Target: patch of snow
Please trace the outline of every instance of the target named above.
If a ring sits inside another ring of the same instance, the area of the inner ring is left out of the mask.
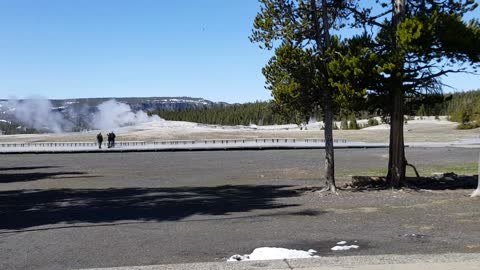
[[[381,130],[390,129],[390,126],[387,124],[381,124],[373,126],[363,128],[362,130]]]
[[[346,246],[335,246],[330,249],[333,251],[341,251],[353,249],[357,249],[360,247],[357,245],[348,245]]]
[[[477,188],[471,195],[471,197],[480,197],[480,154],[479,152],[478,167],[478,184]]]
[[[347,241],[341,241],[336,243],[338,244],[330,249],[333,251],[343,251],[353,249],[357,249],[360,247],[357,245],[347,245]],[[358,241],[354,241],[355,243]]]
[[[289,259],[306,258],[310,258],[319,257],[318,255],[314,255],[318,252],[312,249],[307,251],[290,249],[270,247],[261,247],[255,249],[251,254],[241,255],[234,255],[230,257],[227,261],[232,262],[237,261],[272,260]]]

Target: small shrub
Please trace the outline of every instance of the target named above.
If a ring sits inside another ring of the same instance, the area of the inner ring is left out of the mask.
[[[457,126],[457,129],[474,129],[480,127],[480,124],[475,122],[470,122],[472,123],[462,123]]]
[[[369,118],[367,124],[367,126],[375,126],[379,125],[379,123],[377,119],[373,118]]]
[[[353,129],[354,130],[359,129],[359,127],[355,117],[356,116],[352,114],[352,117],[351,115],[348,127],[349,129]]]

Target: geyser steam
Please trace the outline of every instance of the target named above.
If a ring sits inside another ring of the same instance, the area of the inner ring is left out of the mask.
[[[9,100],[7,106],[16,119],[31,128],[43,131],[49,131],[59,133],[65,130],[70,130],[74,127],[70,121],[66,120],[62,114],[52,110],[52,105],[49,100],[42,98],[32,98],[24,100]]]
[[[10,100],[7,105],[10,113],[20,122],[30,128],[57,133],[71,131],[75,126],[70,119],[80,119],[82,126],[93,129],[112,129],[124,126],[153,121],[158,121],[162,119],[157,116],[148,116],[144,111],[133,112],[129,105],[112,100],[109,100],[100,104],[94,110],[89,110],[87,106],[80,107],[73,110],[70,109],[67,111],[69,119],[63,114],[54,108],[49,100],[42,98],[31,98],[23,100]],[[74,121],[78,125],[80,120]]]
[[[97,106],[98,111],[94,114],[92,119],[91,126],[97,129],[110,129],[134,124],[160,120],[159,116],[153,116],[149,117],[145,112],[141,111],[134,113],[131,109],[129,105],[112,100],[109,100]]]

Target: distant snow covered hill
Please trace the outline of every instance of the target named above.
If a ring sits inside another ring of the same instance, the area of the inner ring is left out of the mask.
[[[188,108],[205,107],[219,105],[228,105],[228,103],[222,102],[215,102],[201,98],[181,97],[128,97],[130,98],[120,97],[118,98],[113,97],[109,98],[89,98],[67,99],[51,99],[52,108],[61,111],[65,110],[72,107],[76,107],[89,106],[94,107],[106,101],[113,99],[119,102],[129,105],[133,111],[137,111],[141,110],[145,111],[162,110],[171,110]],[[5,99],[0,99],[0,116],[8,110],[6,104],[10,101]]]

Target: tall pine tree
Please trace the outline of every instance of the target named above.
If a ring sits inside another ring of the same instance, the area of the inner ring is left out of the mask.
[[[369,101],[376,107],[381,109],[388,116],[391,127],[390,135],[388,173],[387,178],[391,186],[400,186],[404,184],[407,161],[405,157],[404,146],[403,127],[406,104],[413,101],[420,102],[430,95],[440,93],[442,88],[441,77],[447,74],[455,72],[465,72],[472,68],[478,67],[480,59],[480,25],[478,19],[467,22],[463,20],[465,14],[475,9],[478,5],[472,0],[461,1],[449,0],[392,0],[390,1],[377,1],[379,7],[373,8],[351,9],[357,22],[363,24],[366,33],[371,29],[375,36],[364,34],[371,39],[367,41],[368,55],[373,55],[367,64],[362,65],[371,67],[374,72],[367,72],[363,80],[369,83]],[[373,14],[373,10],[384,9],[377,14]]]
[[[299,112],[303,116],[308,116],[314,109],[321,108],[323,113],[326,158],[325,159],[325,168],[327,189],[335,192],[333,134],[333,118],[335,107],[335,87],[329,69],[330,63],[335,50],[335,41],[331,35],[331,30],[340,28],[347,15],[347,7],[352,7],[354,1],[324,0],[260,0],[261,8],[255,19],[251,41],[260,43],[262,48],[271,49],[276,48],[275,55],[269,62],[263,71],[266,78],[267,88],[271,90],[276,104],[289,113]]]

